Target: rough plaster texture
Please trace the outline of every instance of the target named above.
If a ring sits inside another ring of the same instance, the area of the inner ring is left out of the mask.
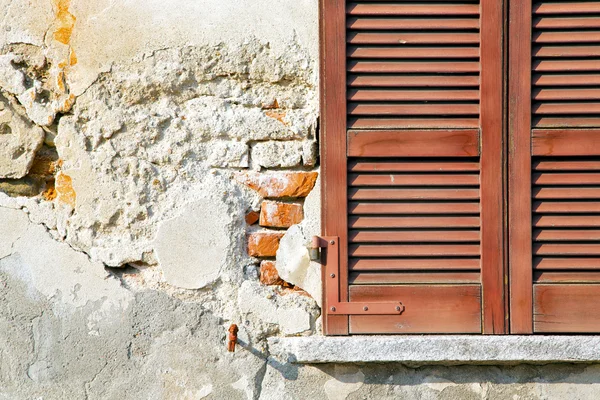
[[[570,365],[496,367],[466,366],[409,368],[396,363],[381,365],[295,365],[271,356],[268,338],[320,334],[320,266],[309,261],[306,245],[319,228],[320,203],[318,185],[303,203],[304,221],[285,232],[276,261],[280,276],[310,293],[259,284],[257,259],[246,254],[247,213],[259,210],[264,197],[282,196],[272,170],[317,171],[318,71],[317,0],[201,0],[91,1],[79,0],[0,0],[0,305],[0,399],[213,399],[492,398],[596,398],[600,372],[596,366]],[[240,326],[238,346],[234,354],[225,351],[226,332],[232,322]],[[249,170],[265,187],[255,191],[233,178]],[[290,187],[286,195],[301,203],[308,185],[303,183],[300,194]],[[42,157],[49,157],[55,167],[40,171]]]

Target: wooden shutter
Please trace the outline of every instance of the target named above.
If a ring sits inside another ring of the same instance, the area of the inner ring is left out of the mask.
[[[321,67],[323,215],[324,279],[324,327],[327,334],[406,333],[505,333],[503,227],[503,74],[503,1],[448,0],[394,1],[386,0],[366,1],[321,0]]]
[[[600,332],[600,1],[545,1],[516,0],[511,5],[510,37],[511,65],[510,81],[511,110],[510,131],[512,142],[510,153],[511,320],[513,333],[550,332]]]

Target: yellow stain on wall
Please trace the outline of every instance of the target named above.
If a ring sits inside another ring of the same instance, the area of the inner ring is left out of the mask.
[[[57,198],[59,202],[70,205],[71,207],[75,208],[76,202],[76,194],[73,188],[72,183],[72,178],[69,176],[61,172],[56,176],[55,185],[55,189],[57,194]]]
[[[53,0],[53,4],[56,10],[56,17],[57,27],[54,32],[54,38],[61,43],[68,45],[70,41],[74,25],[75,25],[76,17],[68,11],[70,4],[70,0]]]

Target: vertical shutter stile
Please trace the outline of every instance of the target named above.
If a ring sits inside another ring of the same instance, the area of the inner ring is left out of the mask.
[[[502,97],[502,42],[503,9],[501,1],[481,3],[477,0],[371,0],[353,1],[327,0],[322,2],[323,63],[322,67],[324,215],[325,235],[339,236],[339,269],[340,301],[364,305],[365,314],[337,315],[328,304],[324,305],[327,334],[417,333],[504,333],[502,177]],[[402,302],[402,314],[368,314],[368,304],[375,302]],[[337,58],[343,36],[345,41],[345,77],[331,81],[341,63]],[[342,78],[345,83],[343,100],[331,98],[341,93]],[[343,33],[338,31],[341,19],[345,21]],[[341,110],[346,114],[345,122],[339,121]],[[336,274],[327,272],[325,282]],[[344,204],[339,196],[342,192],[347,198]],[[347,331],[342,328],[348,320]]]
[[[534,0],[528,13],[530,21],[526,28],[531,32],[529,60],[521,59],[521,68],[530,67],[531,83],[528,89],[522,88],[520,93],[531,97],[530,126],[523,124],[518,134],[523,136],[517,151],[522,158],[521,168],[526,167],[528,157],[531,176],[528,187],[512,188],[513,194],[523,200],[529,196],[530,217],[514,228],[528,233],[530,240],[530,254],[522,253],[518,264],[513,264],[514,273],[529,280],[520,282],[522,287],[512,287],[513,296],[521,297],[530,308],[524,309],[515,303],[510,311],[523,323],[512,327],[515,333],[576,332],[600,332],[600,242],[600,91],[600,1],[562,1]],[[525,110],[522,102],[517,106]],[[525,147],[527,140],[531,146]]]

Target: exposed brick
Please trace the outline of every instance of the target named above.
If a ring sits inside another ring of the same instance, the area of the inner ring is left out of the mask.
[[[276,256],[276,253],[279,246],[279,242],[285,233],[279,232],[256,232],[248,235],[248,254],[255,257],[272,257]]]
[[[248,225],[252,225],[259,221],[259,213],[255,211],[251,211],[245,216],[245,220]]]
[[[318,176],[318,172],[280,172],[268,173],[246,172],[236,174],[235,179],[255,190],[262,196],[266,198],[298,198],[305,197],[310,193],[314,186]]]
[[[274,261],[263,260],[260,265],[260,282],[265,285],[278,285],[282,286],[285,282],[281,279],[276,268]]]
[[[295,203],[286,203],[274,201],[264,201],[261,206],[260,220],[259,224],[266,227],[287,228],[302,221],[303,217],[303,209],[301,204]]]

